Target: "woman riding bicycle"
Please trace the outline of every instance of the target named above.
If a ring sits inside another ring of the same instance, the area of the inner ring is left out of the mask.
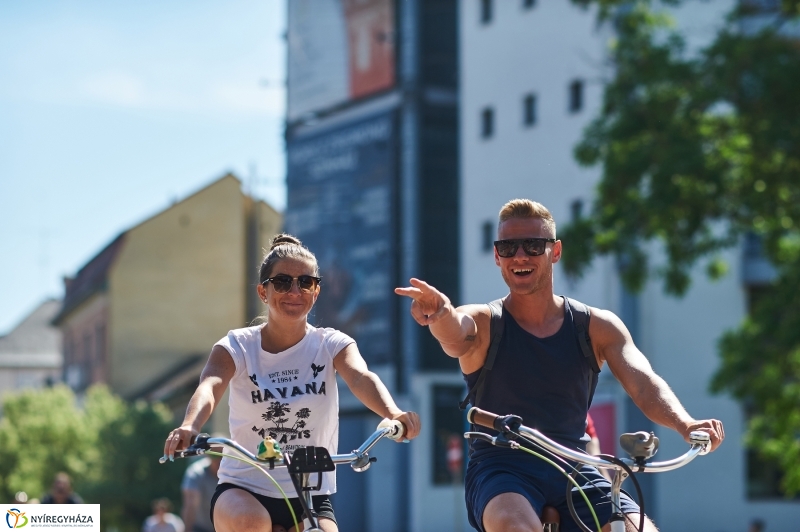
[[[267,306],[266,323],[232,331],[214,345],[198,386],[190,401],[182,424],[170,433],[165,444],[165,455],[172,456],[176,450],[185,449],[207,421],[230,383],[230,437],[253,451],[264,437],[270,436],[278,442],[285,454],[309,445],[325,447],[333,454],[337,451],[338,427],[338,393],[335,374],[339,373],[355,396],[367,407],[380,416],[400,421],[406,426],[406,438],[411,439],[419,435],[420,423],[417,413],[400,411],[378,376],[369,371],[353,339],[338,330],[311,326],[306,320],[320,293],[319,269],[315,256],[293,236],[282,234],[274,238],[270,250],[262,262],[257,290],[259,297]],[[259,471],[227,457],[222,460],[218,475],[220,481],[211,504],[211,517],[218,532],[280,529],[293,530],[293,520],[282,495]],[[323,473],[321,490],[312,500],[324,532],[338,531],[329,495],[336,492],[335,472]],[[271,472],[284,492],[294,492],[293,484],[285,468]],[[299,499],[290,499],[296,514],[301,512]]]

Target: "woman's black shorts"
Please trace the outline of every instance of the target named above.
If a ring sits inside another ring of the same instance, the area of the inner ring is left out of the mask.
[[[210,508],[211,520],[214,521],[214,510],[215,504],[219,496],[224,492],[230,489],[239,489],[251,494],[266,509],[270,516],[273,524],[279,524],[283,526],[288,530],[294,526],[291,514],[285,500],[281,498],[275,498],[255,493],[242,487],[229,483],[221,483],[217,487],[215,492],[211,500]],[[336,520],[329,495],[318,495],[312,497],[312,503],[318,517],[323,517],[332,520],[335,524]],[[289,500],[299,523],[303,517],[303,511],[298,497],[289,498]]]

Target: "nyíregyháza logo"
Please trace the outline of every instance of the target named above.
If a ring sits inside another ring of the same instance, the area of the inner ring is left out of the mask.
[[[8,527],[13,529],[25,527],[28,523],[28,519],[24,512],[16,508],[12,508],[7,510],[6,520]]]

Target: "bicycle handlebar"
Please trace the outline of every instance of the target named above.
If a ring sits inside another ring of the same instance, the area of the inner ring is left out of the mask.
[[[309,532],[322,532],[316,513],[313,509],[311,491],[319,490],[322,482],[322,472],[335,470],[335,464],[349,463],[356,472],[366,471],[377,458],[369,458],[368,452],[380,439],[387,437],[396,441],[402,441],[405,433],[405,427],[400,421],[383,419],[373,434],[367,438],[359,448],[348,454],[338,455],[330,455],[326,448],[310,446],[296,449],[291,458],[287,455],[279,454],[278,457],[262,459],[231,439],[210,437],[206,434],[198,435],[194,443],[186,449],[174,453],[178,458],[203,454],[211,450],[212,446],[223,446],[238,452],[242,457],[229,455],[233,458],[248,462],[264,472],[268,477],[272,478],[262,465],[272,470],[276,467],[287,467],[305,516],[303,528]],[[318,473],[316,487],[309,485],[310,473]],[[158,460],[161,464],[174,457],[165,455]],[[298,524],[290,503],[289,507],[296,529]],[[277,485],[289,504],[289,499]]]
[[[385,419],[378,424],[375,432],[367,438],[359,448],[347,454],[329,456],[334,464],[351,463],[352,467],[358,471],[366,470],[371,462],[367,454],[370,449],[381,439],[385,437],[397,441],[402,441],[405,434],[405,427],[400,421]],[[288,466],[289,461],[283,458],[267,459],[261,459],[235,441],[227,438],[215,438],[202,434],[197,437],[196,441],[185,450],[176,451],[174,457],[183,458],[203,454],[214,446],[223,446],[234,450],[250,460],[267,466],[271,469],[277,467],[284,467]],[[159,463],[164,463],[170,459],[165,455],[159,459]]]
[[[502,416],[473,407],[468,412],[467,419],[470,423],[492,429],[502,433],[513,433],[517,432],[529,437],[538,444],[550,452],[566,459],[600,468],[620,470],[619,465],[599,457],[586,454],[566,447],[552,440],[537,430],[524,426],[520,417],[513,415]],[[639,457],[619,459],[629,467],[636,468],[638,472],[663,472],[676,469],[690,462],[699,454],[706,454],[710,449],[710,437],[707,433],[700,431],[693,431],[690,435],[690,449],[682,455],[676,458],[661,462],[644,462],[653,455]],[[621,435],[628,438],[641,438],[641,434],[648,436],[647,432]],[[479,433],[470,432],[465,434],[466,438],[475,437]],[[487,435],[491,443],[496,444],[498,440]],[[483,440],[488,438],[480,436]]]

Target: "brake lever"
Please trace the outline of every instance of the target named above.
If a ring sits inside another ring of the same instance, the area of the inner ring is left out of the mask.
[[[487,434],[479,432],[465,432],[463,436],[467,439],[471,438],[480,439],[489,442],[494,446],[515,449],[519,447],[518,443],[507,439],[503,434],[495,437],[490,436]]]
[[[493,438],[487,434],[480,432],[464,432],[464,439],[468,439],[472,438],[487,441],[490,443],[494,444],[494,438]]]
[[[194,439],[194,441],[187,449],[175,451],[173,457],[183,458],[200,455],[205,453],[205,451],[210,450],[211,447],[207,440],[212,436],[206,433],[199,433]],[[163,464],[171,459],[166,455],[165,455],[159,458],[159,463]]]
[[[205,453],[206,449],[204,448],[198,448],[191,446],[185,450],[175,451],[174,458],[183,458],[201,455]],[[159,463],[163,464],[170,460],[168,456],[165,455],[159,458]]]

